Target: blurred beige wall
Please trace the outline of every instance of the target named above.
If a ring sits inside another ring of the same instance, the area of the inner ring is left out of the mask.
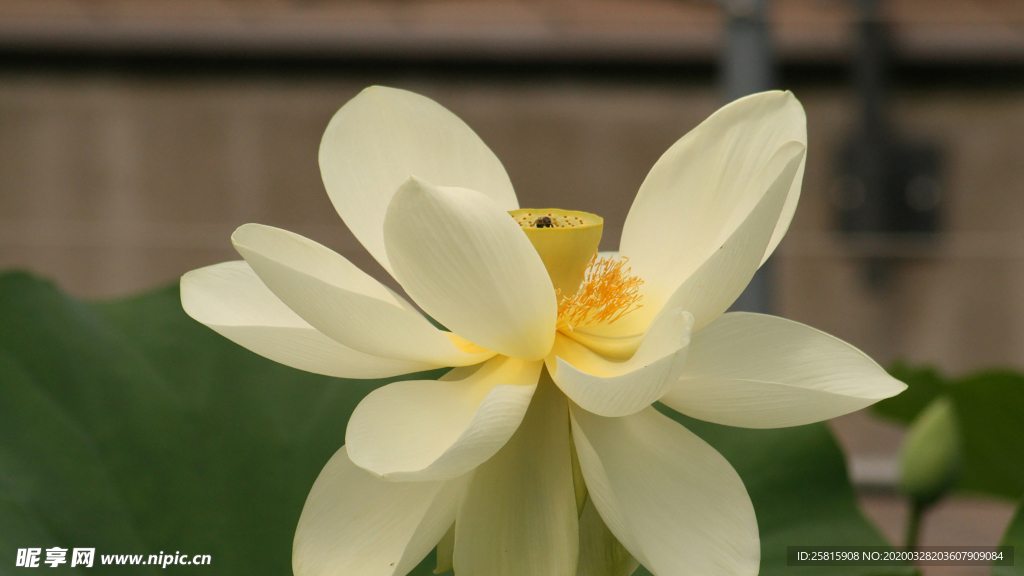
[[[358,78],[223,78],[210,75],[151,79],[99,73],[56,75],[9,72],[0,77],[0,268],[23,267],[52,278],[73,294],[95,298],[118,296],[171,282],[190,269],[236,257],[228,237],[240,223],[259,222],[294,230],[334,248],[365,268],[383,274],[344,228],[323,191],[316,163],[320,135],[334,111],[368,83]],[[936,141],[944,149],[945,236],[933,247],[869,237],[852,243],[834,236],[829,192],[834,184],[836,156],[854,120],[852,93],[837,86],[823,85],[796,91],[809,113],[810,147],[803,197],[790,233],[774,257],[777,312],[847,339],[884,364],[898,357],[936,364],[956,373],[998,364],[1024,368],[1024,89],[921,88],[897,93],[893,103],[894,120],[904,134]],[[710,84],[533,80],[397,79],[390,83],[432,96],[467,121],[503,160],[524,206],[559,206],[596,212],[607,219],[604,249],[614,249],[631,200],[650,166],[668,146],[718,107],[718,94]],[[882,287],[871,287],[866,280],[866,256],[888,257],[892,274]]]

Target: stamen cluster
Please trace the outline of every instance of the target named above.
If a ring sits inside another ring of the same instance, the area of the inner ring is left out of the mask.
[[[604,322],[611,323],[625,315],[643,307],[638,302],[642,296],[638,288],[644,283],[642,279],[630,274],[632,268],[624,268],[629,258],[618,259],[610,257],[599,258],[595,255],[584,272],[584,280],[578,291],[571,297],[564,297],[560,300],[558,310],[558,327],[573,329],[573,327]]]

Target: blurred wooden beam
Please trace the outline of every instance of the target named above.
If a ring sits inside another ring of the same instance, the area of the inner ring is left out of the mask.
[[[722,16],[711,0],[553,0],[549,2],[444,0],[392,2],[330,2],[192,0],[188,2],[51,0],[6,0],[0,4],[0,53],[257,58],[266,57],[430,60],[688,62],[715,63],[723,45]],[[886,16],[894,31],[897,59],[912,62],[1024,62],[1024,3],[1017,0],[892,0]],[[777,0],[767,17],[773,28],[773,50],[781,63],[825,63],[847,61],[854,47],[849,25],[853,17],[848,2],[837,0]]]

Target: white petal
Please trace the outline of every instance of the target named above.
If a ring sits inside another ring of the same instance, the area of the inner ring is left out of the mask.
[[[650,407],[633,415],[617,418],[600,417],[573,405],[570,409],[573,436],[590,496],[602,518],[612,533],[638,561],[655,575],[752,576],[757,575],[760,556],[757,524],[752,505],[741,480],[731,466],[717,451],[680,425]]]
[[[582,408],[603,416],[623,416],[637,412],[661,398],[677,382],[685,361],[693,319],[689,313],[677,308],[674,312],[663,315],[648,331],[638,350],[630,359],[623,361],[610,360],[596,353],[579,343],[559,334],[552,352],[546,362],[554,380],[566,395]]]
[[[754,428],[770,428],[801,425],[836,417],[865,407],[903,391],[907,386],[891,377],[865,354],[845,342],[810,327],[777,317],[746,313],[727,313],[693,336],[688,359],[679,385],[662,398],[662,402],[676,410],[696,418],[727,425]]]
[[[646,302],[648,311],[666,311],[679,307],[692,313],[695,319],[694,332],[698,331],[726,311],[743,291],[758,268],[785,199],[785,195],[804,156],[804,147],[800,143],[792,142],[780,148],[765,171],[773,176],[770,185],[761,200],[729,238],[688,278],[678,287],[663,306],[653,302]],[[644,296],[656,299],[657,295],[652,293]]]
[[[442,482],[421,482],[395,483],[382,480],[353,464],[343,446],[326,465],[314,484],[303,508],[294,539],[292,565],[295,576],[404,576],[422,560],[438,542],[454,520],[458,503],[466,489],[466,477]]]
[[[184,275],[181,280],[181,296],[183,308],[191,317],[236,343],[256,353],[287,366],[314,373],[346,378],[383,378],[435,368],[429,364],[373,356],[343,346],[315,329],[292,311],[269,290],[245,262],[237,261],[219,264],[195,270]]]
[[[554,289],[541,259],[519,226],[502,207],[483,194],[468,189],[440,188],[413,177],[395,195],[384,222],[386,245],[396,279],[425,312],[457,334],[481,346],[505,355],[526,360],[540,360],[547,354],[553,344],[557,307]]]
[[[385,249],[382,227],[386,211],[396,190],[410,176],[418,176],[438,185],[473,189],[489,196],[504,210],[514,210],[519,206],[511,184],[501,162],[470,128],[456,116],[432,100],[403,90],[375,86],[366,89],[337,112],[327,127],[320,146],[319,159],[323,182],[335,208],[356,237],[387,271],[391,269]]]
[[[346,437],[350,457],[357,465],[389,480],[404,481],[441,480],[456,477],[472,470],[495,454],[511,437],[522,421],[535,391],[543,362],[526,362],[499,356],[480,366],[452,370],[440,380],[396,382],[376,390],[361,401],[349,420]]]
[[[513,576],[533,575],[556,576],[573,576],[576,570],[579,532],[570,458],[570,442],[567,401],[550,380],[545,378],[538,387],[529,411],[516,434],[495,456],[477,468],[457,515],[454,559],[455,573],[462,575]]]
[[[673,145],[656,163],[641,186],[624,226],[620,248],[622,254],[631,258],[636,271],[651,285],[670,291],[697,269],[735,230],[759,201],[766,187],[758,178],[765,166],[781,146],[790,141],[806,144],[806,118],[801,105],[791,93],[774,91],[751,95],[726,105]],[[804,168],[802,161],[762,260],[768,257],[785,234],[797,205]]]
[[[594,334],[588,327],[560,333],[560,335],[565,336],[579,343],[596,353],[609,359],[622,360],[627,360],[635,354],[644,340],[645,329],[650,326],[650,318],[646,318],[643,323],[621,328],[623,332],[621,336],[607,334],[608,330],[601,330],[606,334]]]
[[[247,224],[237,229],[232,238],[235,247],[272,291],[297,314],[326,335],[348,347],[373,355],[443,366],[460,366],[476,364],[494,355],[484,350],[464,350],[455,345],[451,334],[438,330],[402,298],[360,270],[341,255],[313,241],[296,234],[275,228],[254,224]]]
[[[580,517],[580,545],[579,558],[576,576],[630,576],[637,568],[639,564],[614,536],[604,523],[592,501],[588,499]]]

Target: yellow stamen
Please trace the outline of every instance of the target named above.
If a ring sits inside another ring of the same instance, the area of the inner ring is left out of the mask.
[[[584,273],[584,281],[576,293],[570,297],[561,297],[558,310],[558,328],[572,328],[588,324],[614,322],[623,316],[642,307],[638,302],[642,298],[638,288],[643,284],[643,280],[630,274],[632,268],[624,268],[628,258],[617,259],[609,257],[600,258],[595,254]]]

